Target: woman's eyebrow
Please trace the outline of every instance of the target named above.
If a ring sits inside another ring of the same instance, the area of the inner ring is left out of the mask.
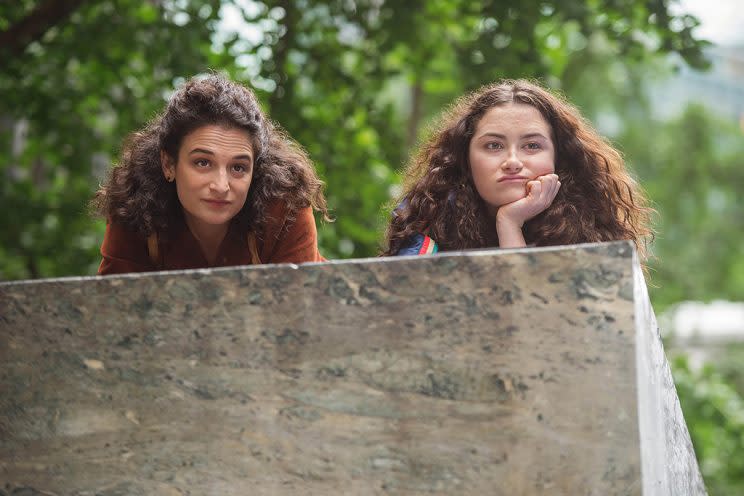
[[[546,139],[548,138],[543,134],[539,132],[532,132],[521,136],[521,139],[539,138]]]
[[[214,152],[211,151],[206,149],[199,148],[195,148],[190,151],[189,154],[201,153],[210,155],[214,155]]]
[[[214,156],[215,153],[209,150],[201,148],[195,148],[189,152],[189,155],[196,154],[200,153]],[[252,155],[247,153],[243,154],[236,155],[231,158],[234,160],[252,160]]]
[[[543,133],[539,132],[531,132],[520,136],[520,139],[526,139],[535,138],[548,139]],[[493,132],[487,132],[478,136],[478,138],[493,138],[506,139],[506,136],[504,134]]]
[[[504,139],[507,137],[503,134],[494,132],[487,132],[478,136],[479,138],[483,137],[487,137]]]

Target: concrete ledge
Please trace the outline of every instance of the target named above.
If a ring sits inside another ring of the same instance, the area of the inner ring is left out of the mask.
[[[632,245],[625,242],[540,249],[466,252],[428,257],[358,260],[296,266],[284,265],[0,284],[0,493],[26,487],[30,494],[120,495],[129,494],[320,494],[584,494],[705,494]]]

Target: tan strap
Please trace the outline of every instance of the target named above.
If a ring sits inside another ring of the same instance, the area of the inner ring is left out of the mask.
[[[249,232],[247,235],[248,246],[251,257],[251,264],[261,264],[260,258],[258,254],[256,238],[255,234],[253,232]]]
[[[149,256],[152,263],[157,267],[159,264],[159,252],[158,237],[156,232],[153,232],[147,239],[147,247]]]

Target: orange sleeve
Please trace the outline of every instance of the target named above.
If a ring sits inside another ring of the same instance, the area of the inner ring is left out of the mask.
[[[117,224],[108,223],[100,251],[102,256],[102,260],[98,270],[99,275],[115,274],[152,271],[156,270],[149,257],[146,240],[136,233],[128,230]]]
[[[295,263],[323,261],[324,259],[319,253],[317,245],[317,230],[311,206],[298,211],[294,220],[286,226],[283,217],[285,208],[274,208],[270,210],[276,213],[281,212],[281,218],[274,217],[274,220],[266,230],[264,248],[261,258],[262,263]]]

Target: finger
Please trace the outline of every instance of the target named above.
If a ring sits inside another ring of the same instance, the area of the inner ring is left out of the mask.
[[[532,180],[527,183],[528,189],[528,196],[532,197],[536,199],[540,197],[542,192],[542,183],[538,180]]]
[[[555,188],[555,183],[558,181],[554,175],[545,175],[540,178],[541,182],[542,190],[542,197],[541,199],[550,201],[552,195]]]
[[[546,187],[546,196],[552,200],[557,193],[557,189],[559,186],[559,177],[555,174],[549,174],[544,176],[545,178],[544,184]]]
[[[547,174],[539,177],[540,183],[541,181],[543,191],[545,195],[550,196],[551,193],[557,181],[557,176],[554,174]]]
[[[560,187],[560,183],[559,179],[557,175],[553,174],[552,176],[550,191],[550,195],[549,195],[551,202],[555,197]]]
[[[546,182],[552,186],[556,184],[559,180],[559,177],[555,174],[550,174],[545,176],[546,178]]]
[[[559,181],[556,181],[553,188],[551,192],[550,200],[551,204],[556,197],[559,191],[561,184]]]
[[[536,178],[536,180],[538,180],[542,182],[546,182],[551,180],[551,176],[554,174],[545,174],[547,175],[543,175]]]
[[[536,180],[538,180],[544,183],[547,183],[558,180],[558,176],[556,174],[550,173],[552,174],[548,174],[537,177]]]
[[[552,203],[554,199],[557,194],[559,181],[557,175],[551,174],[544,176],[543,182],[543,193],[541,196],[540,201],[542,210],[548,208]]]

